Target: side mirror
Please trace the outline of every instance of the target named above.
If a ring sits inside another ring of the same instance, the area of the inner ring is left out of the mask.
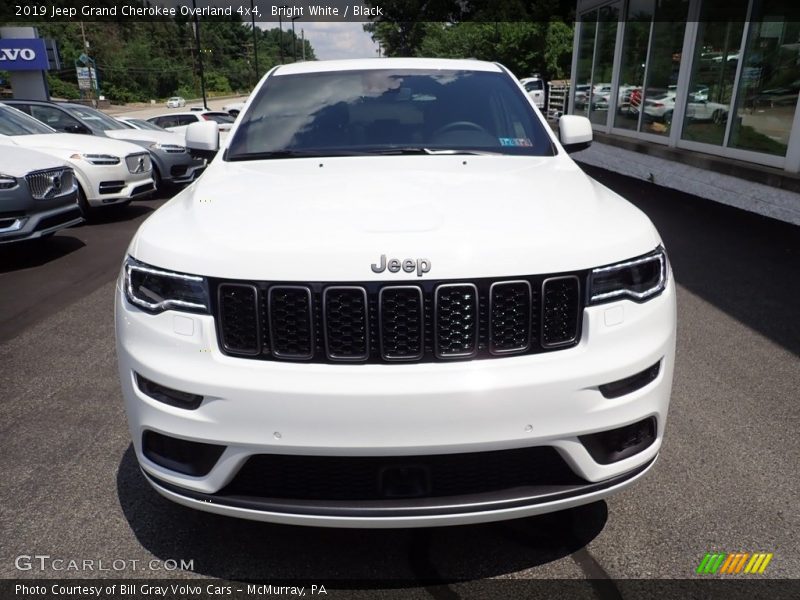
[[[210,159],[214,157],[219,149],[219,128],[218,123],[211,121],[203,121],[189,124],[185,131],[185,135],[186,145],[192,154],[201,157]]]
[[[593,133],[591,123],[588,118],[582,116],[572,115],[565,115],[560,117],[559,122],[559,139],[566,152],[571,153],[586,149],[591,145],[593,138]]]
[[[89,129],[85,126],[81,124],[74,124],[68,125],[64,128],[65,133],[82,134],[87,134],[91,133]]]

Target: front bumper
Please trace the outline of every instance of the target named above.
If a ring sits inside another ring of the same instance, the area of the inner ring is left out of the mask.
[[[671,389],[675,342],[675,288],[671,276],[666,291],[642,305],[625,300],[584,309],[582,342],[574,348],[544,354],[450,363],[334,365],[254,361],[226,356],[219,352],[213,317],[168,311],[154,317],[128,304],[118,286],[116,297],[117,355],[129,426],[140,466],[157,492],[178,502],[212,512],[275,522],[346,527],[397,527],[447,525],[514,518],[562,509],[596,500],[620,490],[642,476],[655,460],[662,442]],[[435,502],[407,499],[359,506],[373,509],[357,513],[333,502],[311,503],[271,502],[265,499],[242,503],[218,495],[251,456],[264,454],[353,457],[401,457],[499,451],[543,446],[553,448],[582,483],[568,490],[541,490],[528,494],[511,491],[501,497],[435,499]],[[145,431],[226,447],[207,475],[189,476],[161,467],[143,455],[142,439]],[[656,423],[655,441],[640,452],[607,465],[595,461],[578,436],[619,428],[653,417]],[[142,393],[136,384],[134,372],[167,387],[205,396],[200,408],[191,411],[164,404]],[[602,395],[597,386],[631,376],[659,362],[659,376],[639,390],[610,400]]]
[[[197,159],[193,157],[189,151],[178,153],[173,153],[160,150],[153,153],[154,159],[154,164],[159,170],[162,182],[175,185],[190,183],[200,175],[207,166],[207,162],[202,159]]]
[[[50,199],[35,200],[31,195],[29,188],[24,183],[16,189],[0,193],[0,244],[38,238],[65,228],[79,224],[83,221],[77,202],[77,193],[74,192]]]
[[[101,206],[123,202],[152,194],[155,189],[155,185],[151,171],[136,174],[130,173],[123,159],[120,165],[98,165],[84,166],[79,173],[76,167],[76,173],[86,196],[88,203],[92,206]]]

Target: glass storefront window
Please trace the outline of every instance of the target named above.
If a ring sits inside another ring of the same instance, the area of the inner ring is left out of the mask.
[[[723,144],[731,103],[736,72],[741,53],[742,36],[748,5],[748,0],[705,0],[703,3],[692,73],[687,102],[683,139],[717,145]],[[716,15],[730,15],[723,21],[713,21]]]
[[[678,77],[682,60],[682,52],[689,5],[688,0],[657,0],[653,28],[651,46],[649,50],[647,69],[647,81],[644,92],[642,123],[641,130],[647,133],[666,136],[670,133],[675,102]]]
[[[592,88],[590,96],[590,120],[594,123],[603,125],[607,123],[612,90],[611,85],[619,15],[619,10],[618,6],[613,5],[600,8],[597,29],[597,37],[592,78]]]
[[[619,84],[617,112],[614,123],[615,127],[632,130],[636,130],[638,126],[641,108],[647,56],[653,13],[654,0],[631,0],[628,10],[627,22],[625,26]]]
[[[786,154],[800,87],[800,23],[781,21],[783,1],[767,0],[763,2],[756,0],[745,49],[737,96],[735,116],[728,146],[781,156]]]
[[[581,16],[576,73],[575,79],[576,83],[573,97],[572,112],[579,115],[588,116],[589,99],[589,91],[591,87],[595,40],[597,25],[598,12],[596,10]]]

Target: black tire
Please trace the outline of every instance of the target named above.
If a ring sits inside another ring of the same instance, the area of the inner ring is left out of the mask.
[[[77,195],[78,196],[77,201],[82,217],[87,221],[92,220],[97,214],[96,208],[90,206],[87,199],[85,194],[81,186],[79,184]]]
[[[154,194],[158,194],[159,192],[163,191],[164,184],[157,166],[153,163],[152,170],[152,176],[154,183]]]
[[[724,111],[718,109],[713,112],[712,116],[712,120],[714,124],[723,124],[726,120],[726,116]]]
[[[671,125],[673,116],[673,111],[668,111],[664,113],[663,118],[665,124],[670,125]]]

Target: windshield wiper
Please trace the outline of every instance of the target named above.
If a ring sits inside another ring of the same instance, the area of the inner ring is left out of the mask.
[[[500,155],[501,153],[492,151],[488,151],[465,149],[444,149],[420,147],[410,146],[412,147],[402,147],[378,149],[370,151],[371,154],[386,155]]]

